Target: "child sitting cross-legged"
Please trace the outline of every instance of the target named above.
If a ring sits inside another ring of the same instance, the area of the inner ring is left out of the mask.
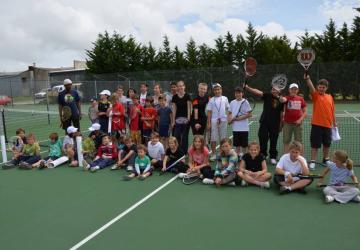
[[[115,163],[115,162],[117,158],[117,149],[114,144],[111,143],[111,139],[108,135],[104,135],[102,139],[102,145],[99,147],[97,155],[93,161],[89,163],[88,164],[86,160],[83,160],[83,167],[85,171],[89,170],[92,172],[96,172],[97,170],[105,168]]]
[[[118,154],[118,159],[117,163],[113,166],[112,165],[111,170],[115,170],[127,166],[126,169],[127,171],[132,172],[134,167],[136,154],[137,152],[137,148],[135,144],[133,142],[131,137],[125,137],[124,142],[125,145],[121,149]]]
[[[51,133],[49,136],[50,141],[49,146],[49,153],[48,157],[47,157],[42,160],[41,160],[34,164],[34,167],[38,167],[40,169],[47,168],[51,162],[61,157],[62,155],[62,143],[60,139],[59,138],[57,133]]]
[[[129,175],[124,176],[124,180],[130,180],[134,178],[134,177],[138,177],[140,179],[138,180],[143,180],[152,174],[152,170],[151,165],[150,158],[146,155],[147,151],[146,147],[143,145],[139,145],[137,148],[137,156],[135,160],[135,168],[131,174]]]
[[[27,141],[25,135],[25,130],[21,128],[20,128],[16,130],[16,137],[15,135],[16,140],[14,140],[11,149],[11,151],[13,155],[12,160],[8,162],[1,167],[4,169],[9,169],[15,167],[15,163],[14,159],[18,157],[22,150],[25,144],[27,144]]]

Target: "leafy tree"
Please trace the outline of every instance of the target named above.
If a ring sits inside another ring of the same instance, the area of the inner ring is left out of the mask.
[[[190,40],[186,45],[185,57],[186,59],[186,67],[189,68],[196,68],[200,66],[199,63],[199,55],[197,47],[195,42],[192,37]]]

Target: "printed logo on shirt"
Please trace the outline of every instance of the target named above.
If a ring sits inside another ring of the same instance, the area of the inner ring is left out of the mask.
[[[74,97],[70,94],[66,94],[64,97],[64,101],[67,103],[70,103],[74,101]]]
[[[289,101],[287,104],[287,108],[293,110],[301,110],[301,101],[295,100],[293,101]]]

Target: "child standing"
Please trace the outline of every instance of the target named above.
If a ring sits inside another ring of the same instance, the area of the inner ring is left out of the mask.
[[[143,122],[143,136],[145,140],[145,144],[146,143],[149,141],[151,134],[154,130],[155,124],[155,118],[156,120],[157,113],[155,109],[152,104],[153,104],[153,101],[152,97],[147,97],[145,103],[145,107],[142,112],[142,116],[141,119]]]
[[[141,134],[140,127],[141,123],[140,119],[144,108],[140,105],[139,101],[139,97],[136,95],[134,95],[132,99],[133,103],[134,104],[129,107],[130,111],[129,109],[130,126],[129,124],[130,130],[130,134],[133,141],[136,145],[139,145],[141,142]]]
[[[244,153],[245,154],[248,146],[248,142],[249,126],[248,119],[252,116],[251,112],[251,108],[247,100],[242,98],[243,96],[243,89],[240,87],[235,87],[235,100],[231,101],[230,106],[228,117],[228,122],[232,125],[233,137],[233,146],[236,147],[236,151],[240,160]]]
[[[135,168],[131,174],[126,176],[124,176],[124,180],[130,180],[137,176],[139,180],[143,180],[152,174],[152,170],[151,166],[150,159],[146,154],[147,151],[145,146],[140,144],[137,148],[138,155],[135,160]]]
[[[305,194],[307,193],[305,187],[312,183],[312,179],[299,179],[298,175],[300,174],[305,175],[309,175],[309,170],[305,158],[301,156],[302,149],[303,147],[301,143],[296,141],[292,141],[289,146],[289,153],[284,154],[280,159],[276,167],[276,173],[274,177],[274,182],[280,186],[280,194],[286,194],[296,190],[300,193]]]
[[[36,141],[35,135],[31,133],[27,136],[27,141],[28,143],[23,146],[22,150],[18,155],[18,156],[14,158],[13,162],[14,166],[19,165],[20,168],[25,169],[32,169],[34,164],[40,160],[40,147],[38,143]]]
[[[34,164],[34,167],[39,167],[39,169],[47,168],[49,163],[61,157],[62,155],[62,143],[60,139],[59,138],[57,133],[51,133],[49,136],[50,141],[49,146],[49,153],[48,157],[47,157],[42,160],[41,160]]]
[[[351,159],[349,159],[348,154],[344,151],[340,150],[336,150],[333,155],[333,161],[327,162],[327,168],[325,168],[322,174],[323,178],[316,184],[320,187],[322,184],[324,178],[329,171],[330,173],[330,180],[327,187],[323,188],[323,192],[325,196],[325,202],[330,203],[335,200],[340,203],[344,204],[352,200],[356,202],[360,202],[359,189],[345,184],[348,177],[352,177],[351,178],[353,182],[358,184],[358,180],[353,170],[353,163]]]
[[[108,133],[108,124],[109,120],[108,113],[109,110],[111,105],[108,99],[111,95],[111,92],[108,90],[102,90],[104,91],[100,92],[100,100],[98,104],[98,113],[100,128],[102,132],[107,133]]]
[[[188,168],[188,167],[185,163],[185,155],[179,147],[178,140],[174,137],[170,137],[169,140],[169,147],[166,151],[164,159],[162,168],[162,172],[168,171],[178,173],[186,173]],[[180,158],[184,158],[182,160],[177,163],[169,169],[166,169],[170,166],[180,159]]]
[[[220,152],[218,156],[217,157],[217,163],[215,173],[215,180],[211,183],[212,182],[205,183],[207,184],[211,184],[215,183],[218,188],[222,185],[234,185],[235,187],[236,172],[237,170],[238,156],[234,150],[232,148],[232,143],[230,139],[226,138],[221,140],[220,145]]]
[[[97,170],[105,168],[113,164],[114,164],[115,161],[117,157],[117,150],[115,146],[111,142],[110,136],[106,135],[102,137],[102,144],[100,148],[98,149],[98,153],[94,160],[88,164],[86,160],[83,160],[83,167],[85,171],[89,170],[92,172],[96,172]]]
[[[125,109],[123,105],[123,104],[118,101],[118,96],[115,94],[113,94],[110,99],[112,106],[110,109],[109,114],[112,117],[111,122],[112,120],[111,130],[111,134],[116,136],[118,134],[126,135],[125,113]]]
[[[157,132],[153,132],[151,135],[151,141],[148,142],[148,148],[147,146],[148,152],[148,154],[151,160],[151,165],[155,167],[153,168],[161,168],[162,166],[162,162],[164,158],[165,152],[163,144],[159,141],[160,138],[158,133]]]
[[[90,120],[92,124],[97,123],[99,123],[98,114],[99,110],[98,112],[98,103],[96,98],[91,98],[90,100],[91,104],[88,110],[88,115]]]
[[[247,186],[248,183],[259,186],[259,187],[270,188],[269,180],[271,179],[271,173],[268,172],[266,162],[264,155],[260,153],[260,145],[256,142],[251,142],[249,145],[249,152],[244,154],[241,160],[240,165],[240,170],[237,175],[242,179],[241,186]]]
[[[170,126],[173,122],[173,120],[172,111],[170,107],[166,106],[166,100],[165,96],[161,95],[158,97],[159,107],[159,108],[157,112],[158,116],[159,132],[161,142],[167,149],[169,134]]]
[[[212,154],[209,160],[214,161],[216,158],[216,146],[217,142],[227,138],[227,111],[229,108],[228,98],[222,95],[222,87],[219,83],[213,84],[214,97],[211,98],[208,104],[207,109],[208,113],[207,120],[207,129],[211,131],[211,144]]]

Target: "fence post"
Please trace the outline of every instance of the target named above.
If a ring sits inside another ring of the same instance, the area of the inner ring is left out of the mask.
[[[49,108],[49,104],[48,91],[49,93],[48,88],[49,84],[47,84],[46,93],[46,104],[47,108],[46,106],[48,112],[47,117],[48,115],[48,125],[50,125],[50,117]]]
[[[95,79],[94,83],[95,93],[94,97],[96,98],[97,96],[97,92],[98,94],[97,89],[97,82]]]

